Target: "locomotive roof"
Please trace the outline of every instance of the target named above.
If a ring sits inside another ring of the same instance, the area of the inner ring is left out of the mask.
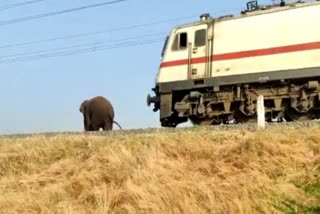
[[[188,27],[205,23],[208,23],[213,21],[218,22],[227,20],[231,20],[241,18],[258,15],[265,14],[282,11],[295,9],[298,8],[311,6],[320,5],[320,0],[316,0],[316,2],[304,2],[300,1],[292,3],[289,4],[289,3],[282,7],[278,5],[267,5],[259,6],[259,9],[251,11],[241,11],[241,13],[237,15],[232,14],[216,17],[208,17],[208,19],[204,20],[200,20],[193,22],[188,23],[179,25],[174,28],[174,30],[176,29]]]

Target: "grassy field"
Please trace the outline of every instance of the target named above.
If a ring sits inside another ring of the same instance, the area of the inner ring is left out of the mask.
[[[74,135],[40,136],[17,138],[0,137],[0,213],[146,213],[290,213],[320,213],[320,124],[306,127],[273,127],[263,130],[232,129],[228,130],[214,130],[198,128],[180,129],[176,131],[157,131],[134,133],[111,133],[97,136],[89,135]]]

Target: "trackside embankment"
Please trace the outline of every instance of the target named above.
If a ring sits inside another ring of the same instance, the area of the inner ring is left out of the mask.
[[[198,128],[180,129],[173,131],[156,131],[136,133],[110,134],[96,136],[92,135],[72,135],[40,136],[16,138],[0,138],[0,213],[172,213],[320,213],[320,124],[306,127],[270,127],[264,130],[246,130],[242,129],[214,130]]]

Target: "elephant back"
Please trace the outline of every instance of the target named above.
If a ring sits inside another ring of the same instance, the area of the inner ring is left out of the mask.
[[[112,105],[110,101],[104,97],[102,96],[96,96],[90,100],[90,108],[95,112],[99,112],[99,114],[109,115],[113,120],[114,117],[114,110]]]

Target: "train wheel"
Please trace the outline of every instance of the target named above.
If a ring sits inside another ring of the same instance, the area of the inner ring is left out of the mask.
[[[312,120],[317,118],[317,116],[311,111],[304,113],[297,112],[297,111],[289,107],[285,112],[284,115],[285,120],[290,122],[297,121],[305,121]]]
[[[209,118],[203,118],[191,117],[189,118],[191,122],[193,125],[204,126],[217,125],[217,123],[215,119]]]
[[[257,122],[257,115],[255,114],[251,116],[248,116],[244,114],[239,110],[237,108],[234,113],[234,117],[236,121],[236,123],[253,123]]]
[[[161,120],[161,125],[162,127],[175,128],[181,123],[187,122],[188,120],[188,118],[186,117],[178,117],[178,116],[174,114],[174,115],[170,116],[172,117],[165,118]]]

